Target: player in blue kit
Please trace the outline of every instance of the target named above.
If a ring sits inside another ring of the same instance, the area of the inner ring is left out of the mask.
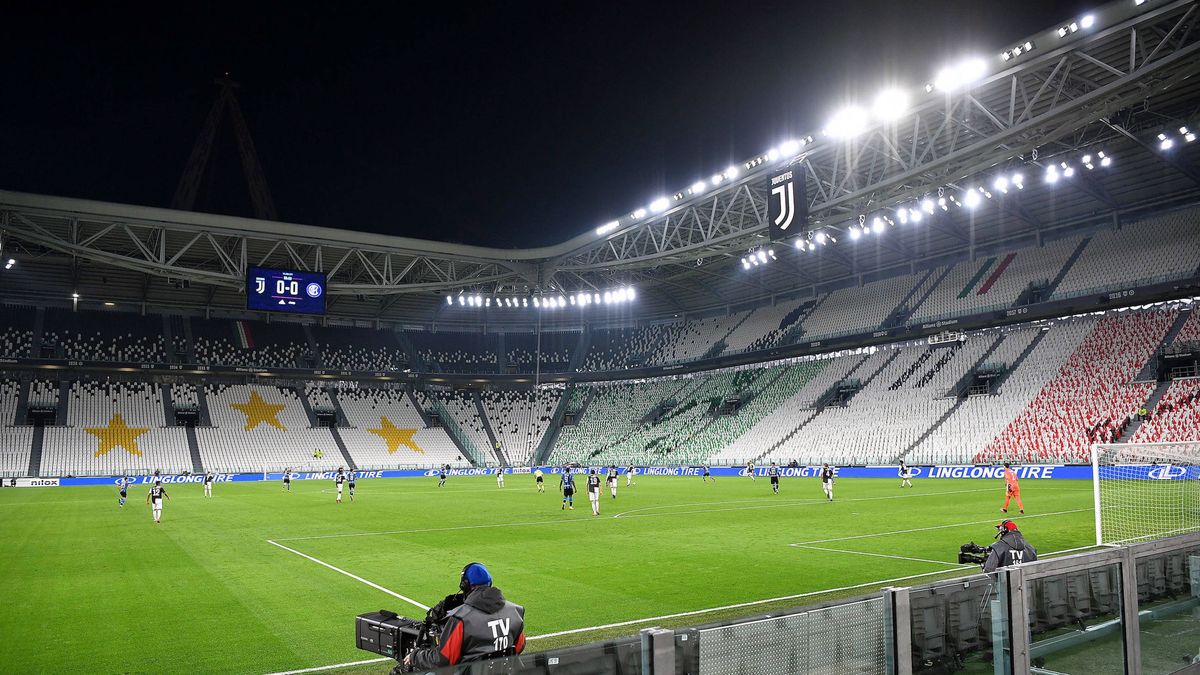
[[[347,481],[349,498],[352,503],[354,500],[355,490],[356,472],[352,469],[348,471]]]
[[[573,495],[575,490],[574,481],[574,477],[571,473],[570,469],[566,468],[560,479],[560,489],[563,495],[562,506],[561,510],[569,509],[574,511],[573,502]]]

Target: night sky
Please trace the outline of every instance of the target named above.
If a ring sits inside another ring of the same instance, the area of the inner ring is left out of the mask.
[[[341,3],[256,5],[161,3],[143,6],[29,2],[7,8],[0,50],[4,102],[0,111],[0,188],[167,207],[215,95],[214,77],[226,72],[243,85],[238,94],[281,219],[294,222],[508,248],[551,244],[574,236],[795,135],[816,134],[831,111],[846,102],[866,103],[884,83],[917,90],[942,65],[962,55],[991,55],[1015,40],[1081,14],[1094,5],[1059,0],[975,2],[940,0],[864,0],[847,2],[494,3],[472,7],[465,3]],[[251,215],[230,126],[226,123],[197,209]]]

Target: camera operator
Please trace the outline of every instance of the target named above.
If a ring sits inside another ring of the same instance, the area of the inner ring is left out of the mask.
[[[1034,546],[1026,541],[1016,524],[1010,520],[1004,520],[996,526],[997,530],[997,541],[988,548],[989,552],[982,569],[986,573],[995,572],[997,568],[1034,561],[1037,559],[1037,552]]]
[[[484,565],[474,562],[463,567],[459,587],[463,596],[450,596],[446,599],[462,597],[461,603],[445,612],[437,647],[416,650],[405,657],[403,664],[406,669],[429,669],[521,653],[525,644],[523,621],[524,608],[507,601],[500,590],[492,586],[492,577]],[[440,614],[439,609],[450,603],[444,601],[431,611],[431,615]]]

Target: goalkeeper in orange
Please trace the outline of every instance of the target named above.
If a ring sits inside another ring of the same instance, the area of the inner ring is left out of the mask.
[[[1015,498],[1021,514],[1024,514],[1023,504],[1020,495],[1020,489],[1016,473],[1013,471],[1009,462],[1004,462],[1004,477],[1006,484],[1006,495],[1002,511],[1007,514],[1010,501]]]

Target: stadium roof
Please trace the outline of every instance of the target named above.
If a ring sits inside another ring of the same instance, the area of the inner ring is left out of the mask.
[[[1200,36],[1193,29],[1196,3],[1119,0],[1039,33],[1002,44],[991,55],[973,55],[930,76],[930,84],[887,99],[886,114],[870,115],[870,101],[832,121],[826,130],[767,151],[630,215],[551,247],[505,250],[233,217],[0,191],[3,255],[20,261],[14,269],[1,272],[0,297],[7,300],[61,300],[76,290],[86,299],[186,307],[243,308],[245,269],[255,265],[323,271],[329,275],[330,316],[416,322],[517,324],[614,320],[702,312],[769,300],[777,294],[802,295],[1130,221],[1144,214],[1200,201],[1200,173],[1193,164],[1199,145],[1188,140],[1193,124],[1200,128]],[[788,164],[805,168],[810,222],[799,238],[828,244],[798,251],[794,238],[773,244],[767,240],[768,177]],[[631,286],[639,291],[636,305],[558,310],[447,307],[444,297],[461,292],[499,297],[596,293]],[[743,270],[743,257],[760,249],[775,251],[772,261]],[[398,204],[393,218],[420,218]],[[873,231],[851,239],[860,224]],[[1054,165],[1058,179],[1051,183],[1045,176]]]

